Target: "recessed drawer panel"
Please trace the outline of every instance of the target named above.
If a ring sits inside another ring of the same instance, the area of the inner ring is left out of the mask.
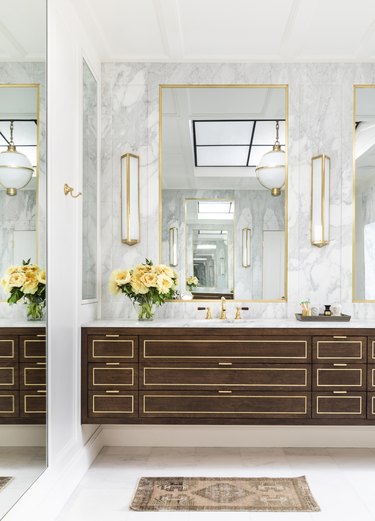
[[[163,364],[141,365],[141,371],[140,388],[149,389],[192,389],[196,388],[203,389],[234,387],[238,389],[265,390],[279,390],[294,391],[299,389],[310,390],[310,366],[300,364],[289,367],[281,364],[266,365],[256,364],[250,366],[243,364],[233,364],[229,362],[221,362],[214,364],[196,365],[186,364]]]
[[[366,337],[356,337],[341,335],[326,337],[313,337],[313,361],[322,362],[337,362],[366,363]]]
[[[108,418],[137,417],[138,415],[138,397],[136,392],[105,390],[107,391],[90,391],[88,394],[88,401],[89,417],[96,418],[100,417],[108,419]]]
[[[375,420],[375,392],[371,393],[368,393],[367,406],[367,418],[370,419]]]
[[[313,393],[313,405],[312,418],[366,418],[366,394],[362,393],[341,391],[334,391],[332,392],[325,392]]]
[[[114,362],[115,363],[99,364],[88,364],[89,376],[89,389],[99,389],[115,387],[118,389],[123,388],[137,387],[137,380],[138,376],[137,371],[137,365],[127,365]]]
[[[367,387],[369,391],[375,391],[375,364],[368,366],[368,377],[367,382],[368,380],[368,385]]]
[[[167,339],[141,338],[141,359],[148,361],[156,360],[181,361],[207,361],[223,360],[242,363],[261,362],[268,362],[273,361],[281,363],[307,363],[310,359],[310,351],[309,338],[279,339],[275,338],[243,339],[239,340],[230,338],[208,340],[200,338],[183,339],[167,337]]]
[[[369,344],[368,355],[368,359],[369,363],[375,363],[375,338],[371,337],[370,339],[369,337]]]
[[[10,364],[5,364],[0,361],[0,390],[9,389],[18,389],[19,387],[18,382],[19,384],[18,373],[18,365]]]
[[[19,414],[19,391],[14,391],[0,390],[0,417],[17,417]]]
[[[226,417],[237,418],[305,418],[310,416],[310,393],[281,393],[277,394],[261,393],[231,392],[232,391],[204,392],[183,391],[177,392],[157,392],[148,391],[140,393],[140,417],[193,417],[222,418]]]
[[[20,364],[20,388],[23,389],[38,388],[46,386],[46,366],[44,362],[30,365],[31,364]]]
[[[118,361],[123,362],[127,360],[137,360],[138,356],[137,347],[137,337],[130,337],[117,334],[106,334],[108,335],[94,336],[89,336],[88,341],[88,361],[95,362]]]
[[[0,362],[18,362],[18,337],[11,338],[7,337],[0,337]]]
[[[31,390],[21,391],[20,394],[20,417],[39,418],[44,417],[46,412],[46,389],[29,389]]]
[[[366,390],[366,365],[362,364],[313,364],[313,390],[320,390],[341,389],[348,390]]]
[[[24,336],[20,337],[20,361],[25,363],[29,362],[46,361],[46,343],[45,334],[38,334],[40,335],[28,336]]]

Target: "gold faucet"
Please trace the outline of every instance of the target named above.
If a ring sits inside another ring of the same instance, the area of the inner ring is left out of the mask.
[[[221,313],[220,318],[221,320],[225,320],[227,319],[226,310],[226,304],[225,306],[226,300],[224,296],[222,296],[221,299]]]

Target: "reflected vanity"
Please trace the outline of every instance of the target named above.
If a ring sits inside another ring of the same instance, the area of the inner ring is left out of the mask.
[[[2,11],[2,22],[13,39],[3,53],[7,59],[0,63],[1,78],[6,78],[7,84],[0,84],[0,152],[5,152],[12,143],[11,134],[12,129],[14,145],[29,173],[21,172],[25,177],[23,181],[18,178],[18,184],[8,183],[11,170],[0,169],[0,278],[10,266],[19,265],[28,260],[44,269],[46,265],[46,78],[45,71],[46,49],[46,0],[37,0],[32,3],[34,28],[27,36],[20,30],[25,24],[30,25],[30,2],[24,0],[24,8],[18,11],[18,21],[16,27],[10,10]],[[21,298],[18,304],[9,305],[6,301],[9,295],[1,285],[0,294],[0,475],[9,479],[0,485],[0,517],[1,519],[46,468],[46,422],[47,382],[46,329],[43,321],[26,321],[26,307]],[[21,40],[25,55],[18,59],[19,51],[12,45]]]
[[[285,190],[271,190],[265,188],[256,168],[265,154],[273,149],[277,127],[282,151],[287,151],[288,86],[224,85],[162,85],[160,89],[160,175],[161,197],[161,262],[168,264],[173,260],[181,280],[180,291],[183,299],[189,291],[185,279],[194,276],[200,281],[191,291],[194,299],[218,299],[222,297],[245,301],[285,301],[287,294],[286,266],[287,240],[286,218],[287,164],[285,168]]]

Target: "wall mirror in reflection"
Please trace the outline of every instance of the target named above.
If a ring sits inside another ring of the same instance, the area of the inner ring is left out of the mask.
[[[286,299],[286,246],[287,242],[285,193],[287,184],[287,137],[288,91],[287,86],[162,85],[160,89],[160,180],[162,192],[161,217],[161,261],[175,266],[180,275],[180,293],[182,298],[218,299],[223,297],[240,300],[282,301]]]
[[[46,307],[36,301],[45,301],[46,233],[46,76],[45,72],[46,50],[46,0],[17,0],[11,3],[0,0],[2,30],[0,68],[0,169],[0,278],[6,280],[0,287],[0,517],[4,516],[47,467],[46,434],[47,373],[47,343],[45,322],[43,318]],[[12,293],[16,299],[22,295],[27,295],[11,306],[7,301]],[[22,262],[30,260],[29,268],[18,269]]]
[[[354,90],[354,104],[355,108],[354,121],[354,159],[355,163],[354,176],[354,195],[355,215],[353,241],[354,268],[353,285],[353,301],[375,301],[375,85],[368,86],[356,86]]]

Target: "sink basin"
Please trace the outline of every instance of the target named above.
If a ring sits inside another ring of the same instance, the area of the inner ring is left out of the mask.
[[[215,318],[211,319],[192,319],[192,322],[201,325],[208,325],[212,324],[225,325],[239,325],[252,322],[255,320],[251,319],[229,319],[223,320],[218,318]]]

